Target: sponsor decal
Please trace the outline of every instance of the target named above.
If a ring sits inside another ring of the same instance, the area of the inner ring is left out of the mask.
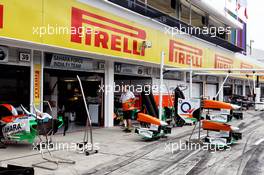
[[[188,113],[191,114],[192,113],[194,109],[191,109],[191,105],[187,102],[184,102],[183,104],[182,102],[181,109],[184,113]]]
[[[71,33],[71,42],[82,44],[83,40],[82,38],[85,37],[84,41],[85,45],[90,46],[106,49],[123,53],[126,53],[134,55],[145,56],[145,48],[141,47],[144,40],[146,40],[146,32],[143,30],[127,24],[122,23],[106,17],[73,7],[72,8],[72,12],[71,27],[81,30],[84,30],[83,25],[87,26],[85,29],[84,36],[77,33]]]
[[[202,49],[197,48],[172,40],[170,40],[169,51],[169,62],[177,63],[185,65],[190,65],[192,61],[192,65],[195,67],[202,67],[202,61],[203,53]]]
[[[14,133],[19,131],[22,130],[21,124],[19,123],[15,123],[8,125],[3,128],[3,132],[6,133],[12,133],[10,132]]]
[[[191,100],[183,99],[178,99],[178,114],[180,115],[189,114],[193,114],[193,113],[196,109],[200,108],[200,100],[198,99],[189,99]]]
[[[234,61],[232,59],[218,55],[216,53],[215,58],[215,68],[219,68],[224,69],[233,68],[233,65]]]
[[[7,124],[2,128],[2,132],[5,139],[9,139],[12,138],[10,139],[14,138],[12,136],[23,131],[28,132],[30,132],[30,128],[29,121],[28,119],[16,119],[15,122],[12,122]]]
[[[4,6],[0,4],[0,29],[3,28],[3,23],[4,19],[3,21],[4,11]]]
[[[35,68],[34,73],[34,101],[35,103],[39,103],[40,101],[40,91],[41,93],[40,88],[40,80],[41,72],[40,65],[36,64],[35,66],[34,64],[34,70]]]

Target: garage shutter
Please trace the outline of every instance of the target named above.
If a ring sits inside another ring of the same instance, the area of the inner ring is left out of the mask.
[[[193,98],[200,98],[201,94],[201,85],[198,83],[193,83],[193,88],[192,86],[193,90],[192,88],[193,92],[192,93]]]
[[[217,85],[210,84],[206,84],[206,95],[205,96],[210,98],[208,99],[213,99],[213,96],[214,98],[217,92]]]

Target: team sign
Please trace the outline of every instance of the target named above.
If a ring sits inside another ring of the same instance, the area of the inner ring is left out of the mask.
[[[50,67],[64,69],[75,69],[88,70],[93,68],[93,63],[87,59],[79,57],[65,55],[57,54],[53,54],[52,57],[50,65]]]

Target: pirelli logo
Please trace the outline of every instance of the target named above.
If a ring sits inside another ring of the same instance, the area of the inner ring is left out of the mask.
[[[253,65],[247,64],[242,62],[240,65],[240,68],[243,69],[253,69],[254,68]],[[241,73],[251,73],[253,72],[247,71],[241,71]]]
[[[232,59],[218,55],[216,53],[215,58],[215,68],[219,68],[224,69],[233,68],[233,65],[234,61]]]
[[[189,65],[192,63],[193,66],[196,67],[202,67],[202,64],[203,50],[198,48],[193,47],[177,41],[171,40],[170,39],[169,50],[169,62],[182,64],[185,65]]]
[[[3,20],[4,16],[4,6],[0,4],[0,29],[4,28],[3,27],[4,19]]]
[[[71,27],[80,30],[86,30],[85,35],[81,37],[78,33],[74,34],[75,33],[71,34],[71,42],[82,44],[84,43],[86,45],[115,51],[135,55],[145,56],[145,48],[140,46],[143,41],[146,40],[146,32],[143,30],[133,26],[125,24],[115,20],[86,11],[78,8],[72,7],[72,12]],[[86,32],[90,30],[92,32]]]

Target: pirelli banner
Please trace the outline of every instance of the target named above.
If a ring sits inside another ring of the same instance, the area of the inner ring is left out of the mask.
[[[187,67],[191,64],[195,67],[199,67],[204,68],[208,67],[221,68],[247,68],[255,67],[255,65],[236,59],[234,55],[226,55],[220,54],[208,48],[204,48],[182,40],[173,38],[164,32],[155,30],[146,26],[139,25],[135,22],[117,16],[88,5],[85,1],[69,0],[29,0],[25,1],[17,0],[0,0],[0,37],[5,37],[23,40],[55,46],[79,50],[113,57],[114,56],[125,59],[130,59],[147,62],[160,64],[160,52],[164,50],[166,54],[165,59],[165,64],[169,66],[180,67]],[[146,48],[146,42],[150,42],[152,47]]]

